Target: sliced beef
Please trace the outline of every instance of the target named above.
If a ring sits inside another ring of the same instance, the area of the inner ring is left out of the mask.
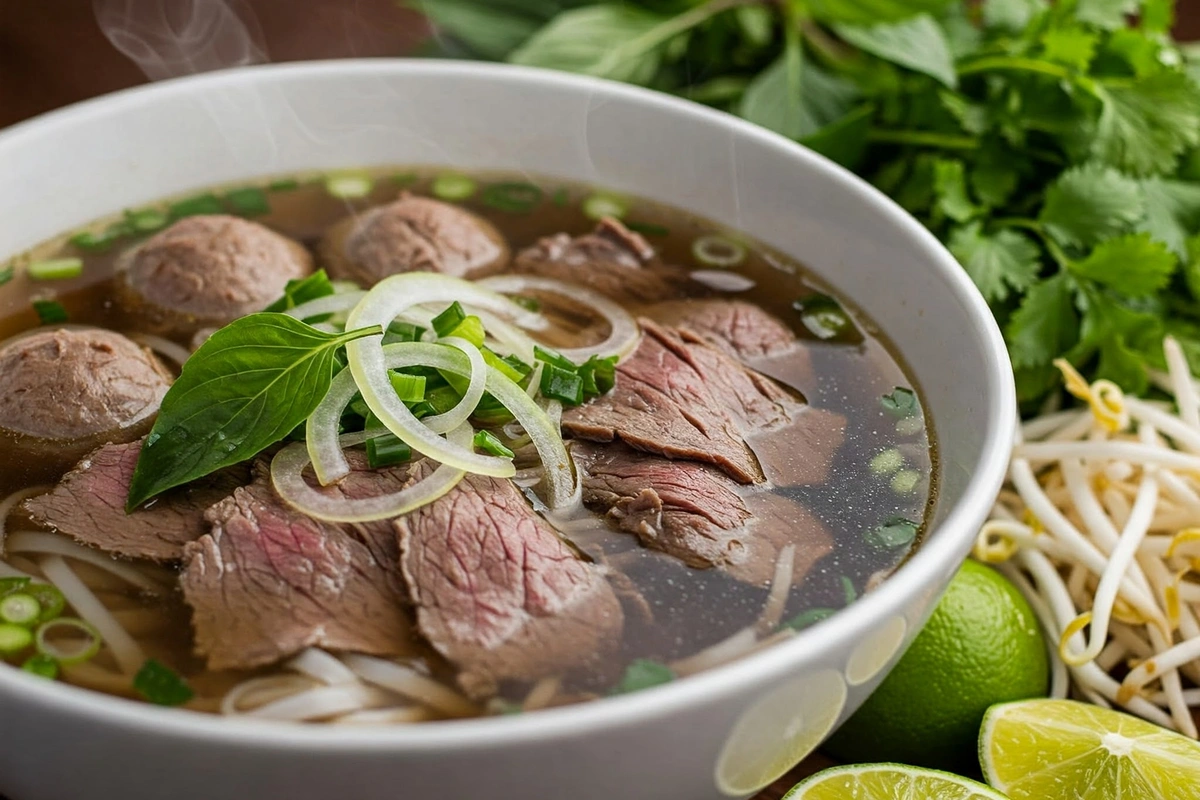
[[[411,633],[402,598],[396,594],[386,568],[378,562],[367,547],[336,526],[315,521],[285,506],[264,481],[258,481],[213,506],[205,515],[213,531],[185,547],[185,567],[180,580],[185,600],[192,607],[196,649],[212,669],[251,668],[275,662],[310,646],[396,657],[411,649]]]
[[[170,335],[190,336],[205,326],[218,327],[262,309],[282,295],[288,281],[304,277],[312,271],[312,257],[302,245],[259,224],[229,215],[200,215],[181,219],[124,255],[118,267],[115,296],[119,304],[149,330]]]
[[[637,449],[667,456],[715,464],[741,483],[764,482],[765,475],[745,438],[748,434],[774,430],[790,422],[805,406],[777,384],[688,332],[666,329],[647,319],[641,319],[644,337],[635,352],[618,365],[615,388],[609,393],[563,414],[563,428],[575,437],[604,442],[619,439]]]
[[[845,440],[846,432],[846,417],[833,411],[808,406],[793,417],[791,424],[770,434],[749,437],[767,479],[777,486],[801,486],[822,484],[826,481],[835,457]]]
[[[433,646],[460,669],[459,683],[473,698],[492,695],[502,680],[533,680],[587,664],[616,646],[624,623],[621,605],[599,568],[581,559],[531,507],[512,482],[470,474],[444,497],[396,521],[401,538],[402,565],[417,612],[418,628]]]
[[[647,455],[618,444],[606,445],[578,442],[571,449],[582,472],[585,505],[604,514],[617,529],[636,535],[643,545],[664,552],[695,568],[722,568],[737,579],[761,586],[772,578],[779,551],[789,543],[797,543],[794,580],[799,581],[815,561],[831,551],[832,541],[824,526],[804,508],[769,492],[755,492],[751,500],[762,516],[753,512],[731,478],[708,465]]]
[[[689,299],[663,303],[646,310],[646,315],[665,325],[686,329],[715,347],[740,359],[749,359],[776,356],[798,349],[795,333],[779,319],[755,304],[739,300],[717,299]],[[793,357],[804,357],[802,352]]]
[[[125,503],[142,444],[140,440],[132,443],[107,444],[88,455],[49,492],[26,501],[24,507],[34,520],[69,535],[78,541],[116,555],[164,562],[180,560],[186,544],[199,538],[209,529],[204,518],[205,510],[250,481],[250,470],[244,466],[235,466],[167,492],[127,516]]]
[[[441,272],[455,277],[478,278],[500,271],[508,264],[510,253],[506,240],[491,223],[460,207],[432,199],[404,193],[397,201],[368,210],[360,216],[344,220],[330,229],[322,243],[321,250],[331,276],[370,286],[393,274],[415,271]]]
[[[564,232],[540,239],[537,243],[518,254],[513,267],[516,272],[544,276],[587,287],[622,302],[635,301],[645,303],[658,302],[677,295],[686,280],[686,273],[678,268],[662,264],[653,249],[642,236],[630,231],[615,219],[604,218],[593,233],[573,238]]]

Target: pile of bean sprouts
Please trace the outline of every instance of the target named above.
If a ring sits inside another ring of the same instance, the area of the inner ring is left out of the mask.
[[[1197,738],[1197,728],[1190,708],[1200,707],[1200,394],[1179,343],[1168,337],[1163,344],[1169,372],[1152,374],[1153,384],[1174,397],[1174,403],[1126,396],[1119,386],[1104,379],[1088,384],[1068,363],[1058,362],[1069,392],[1087,405],[1079,409],[1052,411],[1024,423],[1017,435],[1007,483],[976,542],[974,557],[997,566],[1030,601],[1048,638],[1054,666],[1051,693],[1056,697],[1076,696],[1106,707],[1118,706],[1162,726]]]

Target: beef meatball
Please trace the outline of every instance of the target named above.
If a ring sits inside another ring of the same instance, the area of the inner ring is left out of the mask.
[[[456,277],[477,278],[501,271],[509,261],[509,248],[501,233],[489,222],[462,208],[432,199],[404,193],[397,201],[368,210],[359,216],[342,220],[328,231],[322,243],[321,252],[330,275],[335,278],[349,280],[368,287],[393,274],[415,271],[439,272]]]
[[[312,273],[312,257],[302,245],[257,223],[226,215],[206,215],[184,218],[139,245],[123,257],[117,273],[116,299],[147,331],[186,338],[202,327],[222,326],[242,316],[261,310],[283,294],[287,282]]]
[[[56,476],[101,443],[131,441],[147,433],[172,380],[169,373],[151,353],[118,333],[97,328],[42,330],[15,338],[0,346],[0,439],[10,446],[9,457],[37,477]]]

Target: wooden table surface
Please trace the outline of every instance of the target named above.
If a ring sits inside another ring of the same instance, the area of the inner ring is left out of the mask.
[[[106,39],[96,21],[92,0],[0,0],[0,128],[72,102],[145,82],[147,77]],[[271,60],[280,61],[327,58],[401,55],[426,36],[426,28],[418,16],[392,0],[242,0],[256,15],[259,41]],[[835,763],[819,754],[812,756],[753,800],[779,800],[800,779]],[[1177,34],[1182,39],[1200,38],[1200,0],[1179,0]],[[96,0],[98,6],[121,7],[115,0]]]

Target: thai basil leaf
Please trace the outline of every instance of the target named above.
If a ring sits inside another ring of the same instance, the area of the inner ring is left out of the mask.
[[[833,25],[834,29],[844,40],[878,57],[904,67],[929,75],[952,89],[957,83],[957,76],[946,37],[938,23],[926,13],[897,22],[864,26],[841,24]]]
[[[165,396],[154,427],[143,445],[131,484],[126,510],[130,511],[162,492],[250,458],[282,439],[309,416],[328,391],[335,371],[335,352],[349,341],[381,333],[378,327],[333,334],[322,332],[283,314],[264,312],[244,317],[217,331],[187,361],[180,376]]]
[[[937,12],[950,5],[954,0],[808,0],[805,7],[815,20],[828,23],[845,23],[863,25],[899,21],[923,12]]]

